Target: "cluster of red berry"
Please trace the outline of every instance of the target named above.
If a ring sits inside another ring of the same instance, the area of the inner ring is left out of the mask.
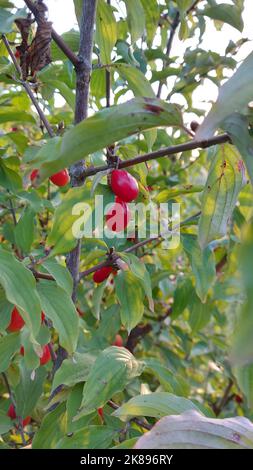
[[[139,192],[138,183],[134,177],[126,171],[117,169],[112,171],[111,175],[110,184],[112,191],[115,195],[115,202],[114,204],[106,215],[106,224],[109,229],[115,232],[123,231],[128,225],[130,221],[130,212],[127,203],[137,199]],[[111,273],[115,275],[118,273],[111,267],[103,267],[95,272],[93,276],[94,282],[101,283],[108,278]]]

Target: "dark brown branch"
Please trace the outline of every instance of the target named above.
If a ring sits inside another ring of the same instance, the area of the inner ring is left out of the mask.
[[[164,157],[169,157],[171,158],[175,156],[175,154],[184,152],[195,149],[202,148],[202,149],[210,147],[219,144],[230,142],[230,137],[226,134],[220,134],[222,135],[215,136],[207,140],[197,141],[193,140],[177,145],[169,147],[165,147],[150,153],[143,154],[131,159],[123,161],[119,163],[118,168],[126,168],[142,163]],[[108,170],[108,165],[105,165],[86,169],[84,172],[85,177],[92,176],[100,172]]]
[[[36,110],[50,137],[54,137],[54,134],[52,129],[45,115],[40,107],[38,102],[34,95],[32,90],[27,82],[22,79],[22,71],[18,62],[9,44],[8,40],[5,35],[2,35],[2,39],[15,67],[16,70],[19,75],[20,79],[18,82],[23,86],[32,102]]]
[[[40,279],[48,280],[53,281],[55,281],[54,277],[52,275],[39,272],[32,270],[32,272],[35,278],[39,280]]]
[[[218,405],[216,402],[213,406],[213,410],[216,416],[217,418],[227,404],[233,397],[234,395],[232,394],[231,396],[230,393],[231,389],[234,383],[232,379],[230,377],[227,385],[224,391],[224,393],[221,399],[218,403]]]
[[[75,53],[73,52],[63,40],[60,35],[59,36],[53,28],[52,33],[52,38],[58,46],[75,67],[78,68],[79,66],[79,60]],[[32,0],[24,0],[25,3],[29,9],[33,14],[35,18],[38,23],[40,22],[40,17],[37,9],[36,6]]]
[[[93,39],[97,0],[83,0],[82,16],[80,28],[80,46],[78,59],[80,64],[76,70],[77,79],[76,84],[76,96],[75,119],[75,125],[87,118],[88,114],[90,77],[92,68],[92,61]],[[80,255],[81,251],[81,241],[78,241],[76,248],[71,252],[67,258],[67,265],[73,279],[73,293],[72,298],[75,303],[76,297],[77,287],[79,280]],[[75,187],[83,185],[85,179],[84,172],[84,160],[81,160],[70,167],[71,185]]]

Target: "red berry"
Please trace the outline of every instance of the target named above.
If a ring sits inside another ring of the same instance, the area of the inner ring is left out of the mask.
[[[8,410],[7,415],[13,420],[15,420],[17,417],[15,409],[13,404],[11,404]],[[26,426],[30,423],[31,420],[31,417],[29,416],[25,418],[22,423],[24,428]]]
[[[13,132],[17,132],[18,130],[18,128],[16,127],[12,127],[11,130]]]
[[[38,169],[34,169],[30,175],[30,179],[32,183],[35,179],[36,179],[39,174],[39,170]]]
[[[16,59],[19,59],[21,55],[20,51],[17,49],[16,50],[15,55]]]
[[[138,184],[135,178],[129,173],[123,170],[113,170],[111,176],[111,188],[114,194],[119,197],[122,201],[127,202],[132,201],[138,197],[139,191]]]
[[[93,274],[93,281],[97,283],[101,283],[108,278],[111,273],[113,272],[113,268],[109,266],[106,266],[101,268]]]
[[[9,332],[16,332],[21,330],[25,324],[25,323],[19,312],[15,306],[14,308],[11,315],[11,319],[10,323],[7,328]]]
[[[122,347],[123,345],[123,340],[120,334],[118,334],[115,336],[115,340],[112,344],[113,346]]]
[[[40,359],[40,365],[44,365],[48,363],[51,359],[51,357],[50,350],[48,345],[44,345],[46,346],[43,346],[43,354],[41,358]]]
[[[106,219],[107,227],[112,231],[116,232],[120,232],[124,230],[128,225],[130,220],[130,214],[129,209],[126,203],[118,198],[117,196],[115,199],[115,204],[114,204],[106,215]]]
[[[240,404],[243,402],[243,399],[240,395],[236,394],[234,398],[237,403]]]
[[[42,310],[41,315],[41,323],[43,323],[46,317],[44,312]]]
[[[50,179],[56,186],[61,187],[62,187],[68,184],[70,180],[69,174],[67,169],[65,169],[51,176]]]
[[[20,355],[24,356],[24,346],[21,346],[20,351]]]
[[[103,420],[104,416],[103,408],[101,407],[97,409],[97,411],[101,419]]]

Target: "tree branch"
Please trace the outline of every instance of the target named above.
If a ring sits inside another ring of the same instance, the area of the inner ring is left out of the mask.
[[[143,154],[131,159],[119,162],[118,167],[119,169],[126,168],[142,163],[164,157],[174,156],[175,154],[184,152],[195,149],[201,148],[203,149],[219,144],[230,142],[230,137],[226,134],[220,134],[222,135],[215,136],[207,140],[197,141],[193,140],[177,145],[162,148],[153,152]],[[102,166],[92,167],[84,170],[85,177],[92,176],[100,172],[108,170],[107,164]]]
[[[30,87],[29,83],[23,80],[22,77],[22,71],[18,62],[15,56],[5,35],[2,35],[2,39],[9,54],[11,58],[16,70],[20,77],[19,83],[23,86],[37,111],[39,116],[47,131],[50,137],[54,137],[54,133],[44,113],[40,107],[38,102],[34,95],[32,90]]]
[[[75,53],[71,50],[58,33],[53,29],[52,30],[52,38],[58,46],[75,67],[78,68],[79,66],[79,60]],[[37,9],[36,6],[32,0],[24,0],[25,3],[29,9],[33,14],[38,24],[40,21],[40,17]]]
[[[113,253],[113,255],[109,256],[107,260],[96,265],[82,272],[80,272],[79,276],[79,280],[97,271],[103,267],[108,266],[110,266],[116,262],[120,257],[120,253]],[[130,253],[145,245],[154,241],[158,241],[159,239],[164,240],[163,236],[159,233],[158,237],[152,237],[141,241],[123,250],[123,253]],[[200,215],[200,211],[192,216],[186,219],[179,224],[174,228],[174,230],[199,217]]]
[[[78,59],[80,64],[76,70],[77,79],[76,84],[76,97],[75,120],[75,125],[87,118],[88,113],[90,74],[91,76],[92,64],[93,38],[97,0],[83,0],[82,16],[80,30],[80,46]],[[67,265],[73,279],[73,293],[72,297],[74,302],[76,301],[76,293],[79,280],[80,253],[81,251],[81,241],[79,241],[76,248],[71,252],[67,258]],[[84,166],[84,161],[82,160],[70,167],[71,185],[75,187],[83,185],[85,179],[83,170]]]

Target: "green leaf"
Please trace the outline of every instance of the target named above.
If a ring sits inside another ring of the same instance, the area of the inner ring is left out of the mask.
[[[80,187],[76,188],[71,188],[64,197],[61,203],[55,211],[52,228],[47,240],[47,245],[54,247],[50,253],[50,257],[55,255],[68,252],[76,246],[78,240],[73,232],[74,223],[80,219],[83,220],[82,217],[83,213],[82,206],[83,203],[87,204],[92,208],[92,203],[90,199],[90,194],[86,187]],[[78,211],[78,203],[80,203],[80,208]],[[76,205],[77,211],[74,210]]]
[[[1,158],[0,161],[0,186],[14,193],[15,193],[19,190],[22,189],[22,180],[20,176],[14,171],[7,166]]]
[[[128,64],[121,64],[117,63],[111,68],[117,71],[122,78],[128,82],[128,86],[133,92],[136,97],[140,96],[154,98],[155,94],[150,83],[145,76],[140,70],[133,66]]]
[[[69,88],[67,84],[60,80],[46,79],[45,84],[47,86],[52,88],[55,93],[56,88],[57,89],[73,111],[75,110],[75,95],[71,89]]]
[[[127,11],[127,17],[128,25],[131,35],[132,43],[136,42],[139,38],[143,35],[145,27],[145,13],[142,4],[140,0],[125,0],[126,7]]]
[[[135,446],[136,449],[224,449],[253,449],[253,425],[247,418],[241,417],[219,419],[207,418],[195,411],[189,411],[179,416],[167,416],[161,419],[152,430],[141,437],[137,442]]]
[[[45,416],[40,426],[40,429],[36,433],[33,439],[32,446],[33,449],[55,449],[57,445],[61,438],[63,438],[66,432],[67,419],[65,411],[65,404],[60,404],[62,405],[57,406],[53,411]]]
[[[189,307],[189,319],[188,321],[190,326],[193,333],[195,333],[201,330],[202,329],[209,323],[211,315],[211,309],[209,304],[207,303],[203,304],[200,300],[195,294],[191,299],[191,301]]]
[[[225,120],[222,124],[223,129],[226,131],[242,157],[248,172],[252,186],[253,184],[253,139],[249,132],[249,126],[248,119],[244,116],[238,113],[234,113]]]
[[[117,25],[116,20],[113,13],[113,8],[109,5],[103,0],[98,0],[96,18],[96,34],[95,39],[100,51],[100,57],[102,64],[110,64],[111,60],[111,53],[114,46],[117,40]]]
[[[87,381],[84,386],[83,393],[83,398],[80,412],[77,416],[76,419],[89,414],[98,408],[104,406],[107,401],[116,393],[123,390],[127,384],[130,381],[141,374],[144,366],[141,362],[137,361],[131,353],[124,348],[120,348],[112,346],[106,349],[99,355],[90,371]]]
[[[11,430],[13,426],[13,422],[11,420],[6,414],[5,412],[0,410],[0,435],[4,434]],[[0,442],[0,449],[1,447],[1,440]]]
[[[84,428],[79,431],[75,432],[72,436],[62,438],[57,445],[55,449],[106,449],[110,446],[112,441],[116,434],[116,431],[108,426],[101,426],[91,425]]]
[[[247,404],[248,406],[252,411],[253,407],[253,364],[248,364],[250,365],[247,365],[235,368],[233,371],[237,381],[240,388],[246,397],[247,399]]]
[[[1,107],[0,110],[0,122],[1,124],[11,122],[22,123],[26,122],[27,123],[35,124],[36,122],[34,118],[31,114],[28,113],[23,111],[9,110],[9,108]]]
[[[99,111],[93,116],[85,120],[64,134],[63,138],[58,137],[50,140],[36,155],[28,155],[23,159],[28,163],[32,163],[32,167],[40,169],[40,179],[43,180],[49,176],[94,152],[104,148],[119,140],[141,131],[155,127],[162,126],[181,126],[181,116],[179,110],[175,105],[166,103],[160,100],[148,98],[137,98],[128,102]]]
[[[80,27],[82,18],[83,10],[83,1],[81,0],[73,0],[75,9],[75,12],[77,20],[80,29]]]
[[[18,333],[12,333],[14,334],[9,334],[0,338],[0,372],[4,372],[9,366],[12,358],[15,353],[19,350],[20,346],[20,337]]]
[[[197,241],[196,237],[192,235],[183,235],[182,238],[183,247],[186,252],[191,264],[192,269],[196,284],[195,288],[197,294],[202,302],[205,302],[207,297],[207,293],[214,283],[216,279],[216,275],[215,260],[214,255],[212,251],[208,246],[202,250],[200,248]]]
[[[149,0],[147,3],[147,0],[141,0],[142,6],[144,10],[145,14],[146,32],[148,45],[150,46],[153,40],[156,33],[158,22],[159,22],[160,14],[159,8],[157,6],[157,0]]]
[[[200,215],[198,237],[199,243],[202,248],[206,247],[211,241],[218,239],[226,235],[227,231],[227,226],[231,218],[233,210],[236,204],[238,197],[240,191],[246,182],[244,164],[238,157],[237,153],[229,145],[225,145],[219,149],[215,157],[212,161],[202,198],[201,217]]]
[[[60,368],[56,372],[53,382],[52,389],[56,389],[59,385],[63,384],[67,386],[72,386],[80,382],[84,382],[86,381],[92,366],[95,361],[95,357],[90,354],[80,353],[76,352],[72,358],[65,359],[62,364]]]
[[[242,32],[244,26],[241,9],[234,5],[223,4],[219,4],[219,5],[207,7],[203,10],[198,10],[198,14],[201,14],[210,18],[221,21],[230,25],[241,32]]]
[[[134,397],[124,404],[113,413],[116,417],[120,418],[122,421],[126,421],[135,416],[142,416],[160,418],[167,415],[172,414],[180,414],[185,411],[192,410],[198,410],[198,407],[194,403],[189,400],[185,398],[181,397],[165,392],[158,392],[142,395],[138,395]]]
[[[2,8],[0,8],[0,33],[3,34],[10,33],[13,29],[13,24],[16,18],[23,18],[27,17],[26,8],[20,9],[14,14],[12,14],[8,11]]]
[[[15,240],[17,246],[23,253],[28,254],[34,240],[35,230],[35,223],[34,225],[35,214],[31,207],[28,206],[24,211],[19,220],[14,230]]]
[[[141,283],[143,289],[148,299],[149,303],[149,307],[151,311],[154,311],[154,304],[152,296],[151,278],[146,268],[145,264],[140,261],[138,257],[132,254],[126,254],[128,255],[124,255],[124,260],[126,259],[128,263],[130,269],[132,273]]]
[[[157,378],[165,391],[168,392],[174,393],[174,394],[187,397],[189,395],[190,389],[189,385],[185,379],[175,372],[162,364],[158,361],[154,359],[146,359],[145,362],[147,370],[152,372]]]
[[[188,278],[184,278],[186,279],[179,280],[176,289],[174,293],[174,299],[171,318],[172,320],[176,319],[179,315],[181,315],[189,303],[190,300],[192,295],[193,290],[193,286],[191,280]]]
[[[79,330],[78,325],[79,324],[77,312],[70,296],[60,287],[54,281],[41,281],[38,285],[38,290],[41,300],[42,309],[48,317],[52,320],[54,327],[58,333],[61,346],[63,347],[71,354],[75,351],[77,344]]]
[[[28,269],[11,254],[0,247],[0,283],[4,288],[7,300],[11,303],[17,306],[27,326],[32,334],[33,338],[35,338],[40,329],[41,321],[41,307],[39,297],[36,288],[36,281],[30,270]]]
[[[144,311],[144,307],[143,300],[144,294],[140,280],[129,271],[120,271],[115,278],[115,288],[117,297],[121,307],[120,313],[121,317],[122,324],[126,327],[129,332],[141,321]]]
[[[199,127],[195,135],[196,140],[208,139],[213,135],[215,131],[226,118],[235,112],[243,110],[253,98],[252,84],[253,76],[253,51],[247,57],[233,75],[219,90],[218,99],[207,116]]]
[[[15,390],[15,395],[17,407],[17,415],[22,417],[23,419],[31,414],[35,407],[39,399],[43,392],[43,388],[45,379],[48,372],[42,367],[36,370],[35,377],[31,377],[31,371],[25,368],[24,364],[20,364],[20,381]]]
[[[73,280],[69,271],[67,267],[63,266],[53,259],[49,259],[45,261],[44,261],[42,265],[48,272],[50,274],[53,276],[58,286],[65,290],[67,294],[71,296],[72,295],[73,287]]]

